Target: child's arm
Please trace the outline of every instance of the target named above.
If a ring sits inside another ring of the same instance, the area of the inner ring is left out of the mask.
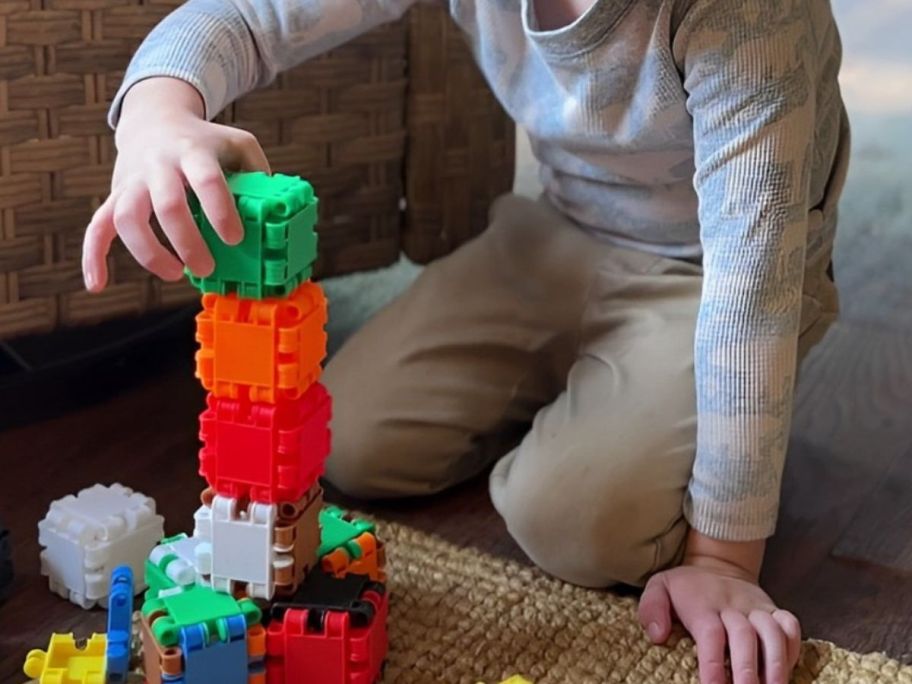
[[[242,229],[222,174],[222,169],[268,170],[266,159],[256,139],[249,133],[207,121],[231,101],[274,78],[279,72],[338,45],[382,23],[395,19],[417,0],[191,0],[170,15],[151,32],[134,57],[110,110],[110,123],[116,126],[117,156],[110,195],[94,215],[86,232],[83,254],[83,271],[87,289],[99,292],[107,283],[106,255],[117,235],[140,264],[166,281],[181,278],[184,264],[197,275],[209,274],[215,265],[190,215],[185,195],[187,185],[196,193],[220,237],[230,244],[242,238]],[[177,257],[156,239],[149,222],[154,212]]]
[[[342,44],[375,27],[398,18],[418,0],[190,0],[167,17],[149,34],[133,58],[122,85],[113,102],[110,117],[112,125],[117,123],[122,97],[136,82],[149,77],[170,76],[191,83],[201,94],[205,104],[205,116],[210,119],[228,104],[248,92],[273,80],[277,74]]]
[[[696,639],[703,682],[724,682],[725,646],[730,650],[735,684],[758,681],[758,636],[769,682],[784,682],[797,657],[799,635],[794,617],[778,609],[756,584],[765,539],[774,532],[785,453],[790,428],[809,214],[809,176],[815,150],[817,103],[839,98],[831,76],[839,61],[838,42],[828,20],[826,3],[771,3],[758,0],[705,0],[694,3],[677,33],[674,46],[684,78],[695,135],[695,175],[704,258],[704,286],[695,339],[695,366],[698,418],[696,459],[684,511],[692,527],[684,567],[656,576],[642,599],[641,617],[662,638],[668,635],[671,607]],[[831,123],[839,130],[838,111]]]

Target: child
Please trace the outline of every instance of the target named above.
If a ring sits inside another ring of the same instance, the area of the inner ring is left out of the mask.
[[[796,617],[778,608],[757,584],[765,541],[774,531],[798,363],[836,316],[836,289],[827,274],[836,226],[836,207],[847,165],[848,129],[836,79],[842,50],[827,0],[449,0],[450,12],[469,38],[481,67],[509,113],[530,133],[546,192],[539,202],[508,195],[495,204],[486,233],[425,270],[409,291],[367,324],[328,365],[324,378],[335,399],[335,449],[328,465],[328,479],[345,492],[366,498],[431,494],[494,466],[489,485],[493,501],[520,547],[547,572],[583,586],[645,585],[639,617],[654,643],[668,639],[673,615],[695,636],[702,683],[724,682],[726,647],[736,684],[785,682],[798,657],[800,630]],[[266,159],[252,135],[206,121],[229,102],[300,62],[402,14],[415,0],[190,0],[155,29],[137,53],[111,111],[119,151],[111,193],[88,227],[84,255],[86,287],[97,292],[106,284],[105,256],[116,234],[143,266],[169,281],[180,277],[183,264],[202,276],[214,266],[185,204],[184,186],[192,187],[225,242],[236,243],[242,234],[220,168],[268,169]],[[154,211],[178,258],[155,240],[148,222]]]

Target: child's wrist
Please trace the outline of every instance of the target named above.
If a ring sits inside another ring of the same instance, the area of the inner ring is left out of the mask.
[[[752,582],[758,582],[766,543],[765,539],[746,542],[732,542],[710,538],[691,528],[686,544],[683,564],[701,567]]]
[[[142,80],[133,85],[125,94],[121,106],[121,110],[116,132],[150,124],[150,113],[154,113],[155,119],[159,120],[173,115],[182,116],[193,116],[201,119],[205,117],[205,106],[202,96],[197,89],[184,80],[168,77],[155,77]]]

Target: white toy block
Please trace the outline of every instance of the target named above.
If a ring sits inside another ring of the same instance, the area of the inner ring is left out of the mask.
[[[194,515],[195,525],[194,536],[206,541],[208,545],[201,545],[196,549],[197,571],[208,578],[208,584],[218,591],[234,593],[236,583],[244,583],[249,597],[270,600],[274,594],[277,575],[287,576],[295,568],[293,555],[276,550],[274,543],[277,505],[251,502],[245,511],[238,509],[237,499],[215,495],[210,506],[202,505]]]
[[[119,484],[108,486],[96,485],[53,502],[46,516],[39,524],[39,544],[43,547],[40,556],[42,574],[48,576],[50,589],[61,596],[86,609],[99,603],[105,607],[111,571],[119,565],[130,565],[135,578],[134,591],[139,594],[144,588],[144,562],[152,549],[163,536],[163,517],[156,514],[154,500]]]

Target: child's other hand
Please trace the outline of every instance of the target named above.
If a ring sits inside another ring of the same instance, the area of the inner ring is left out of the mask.
[[[134,258],[146,269],[165,280],[180,280],[185,264],[195,275],[204,276],[212,272],[215,263],[190,213],[186,197],[187,186],[194,191],[218,235],[228,244],[237,244],[243,238],[243,229],[223,174],[222,168],[269,171],[267,159],[254,136],[242,130],[208,122],[204,118],[202,98],[192,86],[180,80],[168,78],[152,78],[140,82],[131,88],[125,99],[116,135],[118,154],[114,169],[110,195],[94,214],[85,234],[82,265],[87,290],[98,292],[106,286],[108,278],[106,258],[115,236],[119,236]],[[158,241],[149,225],[153,211],[177,257]]]
[[[664,643],[670,634],[674,614],[695,639],[701,684],[723,684],[727,682],[725,662],[726,644],[729,651],[734,684],[786,684],[799,658],[801,635],[799,622],[791,613],[779,609],[748,573],[717,559],[691,558],[679,567],[654,575],[647,584],[640,602],[639,619],[653,643]]]

